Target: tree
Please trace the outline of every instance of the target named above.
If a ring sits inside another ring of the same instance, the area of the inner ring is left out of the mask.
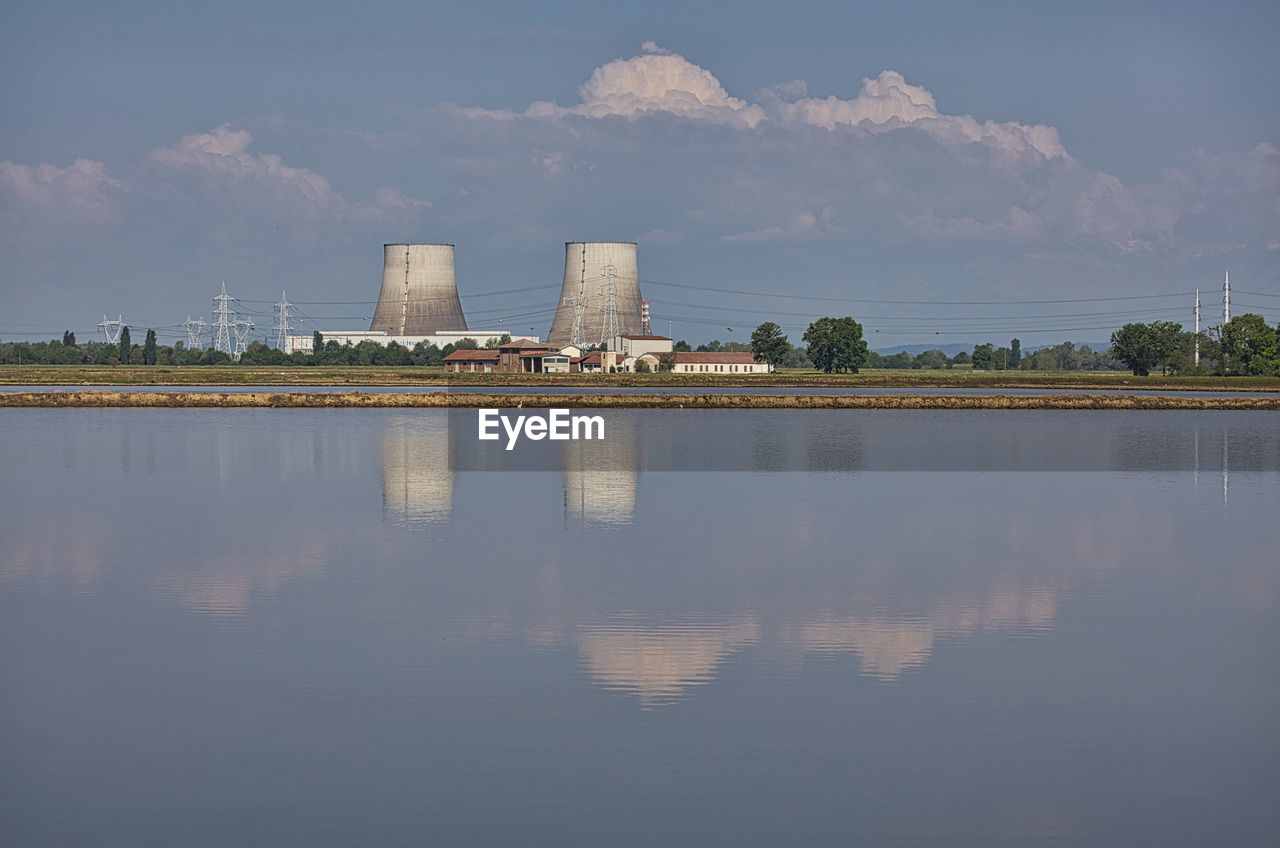
[[[496,349],[511,342],[512,338],[510,334],[503,332],[500,337],[492,337],[488,338],[484,346],[484,349]]]
[[[1008,365],[1010,369],[1019,369],[1021,365],[1021,344],[1019,338],[1012,338],[1010,345],[1010,352]]]
[[[802,337],[807,346],[806,354],[816,368],[826,373],[839,372],[856,373],[867,359],[868,349],[863,336],[861,325],[850,316],[840,318],[823,317],[810,324]]]
[[[70,330],[64,331],[62,344],[67,347],[76,347],[76,340],[74,332]]]
[[[995,352],[992,344],[987,343],[975,346],[971,356],[972,370],[988,370],[993,367],[995,359]]]
[[[643,359],[637,359],[634,364],[634,373],[651,373],[651,368],[648,362]]]
[[[812,363],[808,358],[804,348],[792,346],[784,363],[786,368],[808,369],[813,367]]]
[[[1155,335],[1149,326],[1140,322],[1130,322],[1114,332],[1111,337],[1112,355],[1131,369],[1134,376],[1147,376],[1159,360],[1157,351]]]
[[[685,340],[679,340],[673,344],[673,351],[678,352],[690,352],[692,349],[689,343]]]
[[[912,367],[923,369],[941,369],[947,367],[950,363],[944,352],[937,349],[925,351],[916,356]]]
[[[148,329],[146,333],[143,349],[143,364],[148,365],[155,365],[157,357],[157,339],[154,329]]]
[[[127,365],[130,360],[130,355],[132,347],[129,328],[125,325],[121,330],[119,341],[118,361]]]
[[[1134,376],[1147,376],[1152,368],[1160,366],[1163,374],[1178,369],[1186,356],[1187,334],[1183,333],[1181,324],[1164,321],[1147,324],[1136,322],[1127,324],[1112,334],[1111,341],[1112,346],[1111,355],[1131,369]]]
[[[480,348],[480,346],[476,339],[469,337],[465,337],[452,344],[455,350],[476,350]]]
[[[791,346],[779,325],[769,320],[759,325],[753,332],[751,338],[751,351],[755,360],[768,362],[771,367],[775,368],[784,363]]]
[[[312,349],[313,354],[318,354],[324,349],[324,341],[322,333],[318,330],[313,332]]]
[[[1277,330],[1269,326],[1261,315],[1254,313],[1245,313],[1234,318],[1222,326],[1220,334],[1222,358],[1227,365],[1227,373],[1238,375],[1280,375],[1280,359],[1278,355]]]
[[[676,363],[676,353],[673,351],[660,353],[658,357],[659,361],[658,370],[661,372],[669,372],[673,371]]]

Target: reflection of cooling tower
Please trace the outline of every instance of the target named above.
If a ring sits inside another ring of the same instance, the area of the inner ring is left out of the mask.
[[[566,243],[566,263],[561,297],[551,328],[548,341],[554,345],[574,344],[592,345],[601,343],[608,316],[609,300],[606,284],[610,281],[604,270],[608,265],[613,267],[614,300],[619,334],[637,334],[641,332],[641,295],[639,286],[635,242],[591,242],[587,243]],[[574,338],[576,303],[580,296],[584,301],[579,338]]]
[[[457,291],[454,269],[454,246],[450,244],[384,244],[384,270],[380,294],[370,330],[385,332],[395,335],[427,335],[445,331],[468,330]]]
[[[605,440],[582,440],[565,442],[562,453],[566,519],[575,519],[606,524],[631,524],[634,519],[639,474],[637,441],[632,419],[620,415],[610,418]]]
[[[382,473],[385,520],[411,527],[449,521],[452,509],[454,475],[449,466],[448,421],[442,409],[420,417],[395,419],[387,423],[382,435]]]

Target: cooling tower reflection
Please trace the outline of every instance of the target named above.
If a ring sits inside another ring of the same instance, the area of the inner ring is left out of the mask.
[[[639,451],[634,417],[619,417],[610,420],[607,439],[565,442],[561,455],[563,472],[565,517],[567,522],[587,522],[609,525],[631,524],[634,520],[639,476]]]
[[[449,463],[448,417],[430,412],[421,415],[397,417],[387,422],[382,432],[381,457],[384,520],[407,527],[427,526],[448,521],[452,515],[454,486],[454,476]]]

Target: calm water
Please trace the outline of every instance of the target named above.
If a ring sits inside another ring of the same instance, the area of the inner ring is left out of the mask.
[[[0,844],[20,846],[679,845],[1273,845],[1280,831],[1280,415],[1273,413],[902,413],[760,412],[608,413],[605,443],[576,443],[533,471],[458,471],[459,429],[444,411],[270,410],[4,410],[0,423]],[[702,471],[670,471],[673,446],[701,439]]]

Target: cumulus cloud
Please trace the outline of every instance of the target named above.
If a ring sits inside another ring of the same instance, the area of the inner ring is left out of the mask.
[[[459,111],[467,117],[497,120],[514,120],[520,117],[538,119],[584,116],[590,118],[622,117],[635,118],[653,114],[666,113],[689,119],[753,128],[766,117],[761,107],[729,95],[718,79],[707,70],[650,41],[643,44],[643,55],[627,59],[617,59],[597,68],[588,80],[579,87],[580,103],[569,107],[543,101],[533,102],[522,115],[509,111],[464,107]]]
[[[765,227],[747,232],[733,234],[722,237],[721,242],[730,243],[780,242],[807,241],[816,239],[823,235],[826,229],[812,212],[804,211],[795,215],[784,223]]]
[[[1006,155],[1017,155],[1032,152],[1048,159],[1069,159],[1056,130],[1044,125],[1025,125],[1014,122],[981,122],[968,115],[947,115],[940,112],[932,93],[923,87],[910,84],[897,71],[885,70],[876,79],[865,78],[859,96],[848,100],[831,96],[821,99],[808,97],[779,104],[777,111],[782,121],[805,123],[831,130],[838,125],[861,126],[873,131],[885,132],[908,126],[920,128],[944,143],[953,144],[979,143]]]
[[[281,213],[312,218],[328,217],[374,223],[387,222],[415,216],[431,202],[410,198],[392,187],[379,188],[371,201],[350,202],[336,192],[327,178],[310,169],[287,165],[278,154],[250,152],[252,134],[223,125],[208,132],[189,134],[174,146],[157,148],[148,155],[150,161],[165,168],[202,177],[214,187],[234,187],[243,193],[239,196],[267,206]]]
[[[1268,143],[1241,154],[1195,156],[1153,185],[1129,185],[1072,157],[1053,126],[946,113],[928,88],[892,69],[862,80],[855,97],[812,96],[803,80],[792,80],[760,91],[753,101],[732,96],[711,71],[648,41],[638,56],[613,60],[595,69],[579,88],[579,102],[565,106],[539,100],[522,111],[449,108],[452,128],[467,155],[502,164],[482,178],[497,185],[522,184],[527,169],[558,178],[558,192],[539,199],[544,214],[572,216],[590,190],[607,191],[623,220],[627,206],[645,207],[639,234],[651,228],[656,208],[669,219],[686,218],[685,239],[741,243],[861,240],[1058,246],[1123,254],[1231,249],[1243,243],[1263,246],[1280,242],[1280,151]],[[591,161],[593,173],[567,163]]]
[[[874,78],[864,78],[859,94],[853,99],[808,97],[805,81],[795,80],[777,86],[762,95],[768,107],[733,97],[710,71],[651,41],[645,41],[640,56],[614,60],[596,69],[579,90],[581,103],[566,107],[540,100],[521,113],[464,106],[460,111],[467,117],[510,121],[522,117],[540,119],[577,115],[595,119],[616,116],[634,118],[663,113],[698,121],[706,121],[755,130],[765,120],[782,125],[810,125],[833,131],[839,125],[862,127],[873,132],[889,132],[911,126],[920,129],[948,145],[979,144],[989,147],[1006,159],[1028,154],[1048,159],[1070,159],[1056,129],[1048,126],[978,120],[969,115],[949,115],[939,111],[933,94],[922,86],[911,84],[897,71],[887,69]]]
[[[46,163],[28,165],[6,161],[0,162],[0,196],[7,198],[4,205],[21,214],[75,215],[79,217],[104,218],[110,211],[112,191],[123,188],[123,182],[107,175],[104,163],[86,158],[78,158],[65,169]]]

